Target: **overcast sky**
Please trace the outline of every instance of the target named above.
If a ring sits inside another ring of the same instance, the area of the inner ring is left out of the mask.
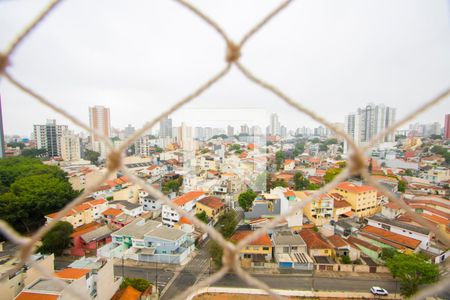
[[[337,1],[297,0],[252,38],[242,51],[242,62],[258,76],[279,87],[288,95],[334,122],[343,122],[345,115],[370,102],[396,106],[398,119],[426,100],[441,92],[450,85],[450,40],[449,1],[409,0]],[[103,105],[110,107],[113,127],[121,128],[129,124],[138,127],[199,86],[224,66],[225,45],[216,32],[185,8],[170,0],[115,1],[111,0],[79,0],[63,2],[20,48],[12,59],[10,70],[18,79],[88,123],[88,106]],[[271,111],[279,114],[281,123],[292,129],[303,126],[317,126],[307,116],[299,114],[275,97],[247,80],[234,68],[227,77],[186,107],[186,111],[173,115],[175,125],[182,121],[195,125],[210,125],[215,115],[222,125],[228,121],[234,126],[254,118],[254,124],[268,124]],[[235,41],[281,1],[255,0],[235,1],[225,0],[191,1],[218,22]],[[56,118],[59,123],[73,125],[2,80],[0,84],[5,133],[29,135],[33,124],[44,123],[47,118]],[[11,40],[47,1],[36,0],[0,0],[0,49],[4,49]],[[419,122],[443,122],[444,114],[450,112],[450,99],[417,118]],[[208,121],[203,112],[211,108]],[[257,112],[245,115],[239,110]]]

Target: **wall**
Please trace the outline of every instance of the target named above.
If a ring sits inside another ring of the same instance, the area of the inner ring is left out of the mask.
[[[96,276],[97,282],[97,300],[108,300],[112,298],[112,297],[119,288],[122,281],[122,277],[114,277],[114,266],[112,260],[108,260],[106,264],[99,270]]]

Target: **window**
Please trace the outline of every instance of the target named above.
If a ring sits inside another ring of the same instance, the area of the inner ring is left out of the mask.
[[[265,251],[268,251],[269,249],[269,247],[263,247],[264,252]]]
[[[324,253],[327,254],[328,254],[328,250],[324,250]]]

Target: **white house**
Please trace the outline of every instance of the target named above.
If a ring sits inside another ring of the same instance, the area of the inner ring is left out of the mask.
[[[172,200],[172,202],[181,208],[188,212],[189,212],[195,209],[197,201],[205,197],[205,193],[202,191],[191,191],[183,195]],[[180,216],[177,212],[167,205],[162,205],[162,221],[164,225],[171,227],[180,220]]]

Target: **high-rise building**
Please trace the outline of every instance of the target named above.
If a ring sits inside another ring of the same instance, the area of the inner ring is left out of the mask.
[[[234,127],[230,125],[228,125],[227,128],[227,136],[234,136]]]
[[[0,96],[0,158],[3,158],[5,155],[5,142],[4,138],[3,123],[2,109],[1,102],[1,94]]]
[[[346,116],[345,121],[345,130],[353,139],[356,145],[360,145],[369,142],[374,137],[385,130],[395,122],[396,110],[395,108],[389,107],[382,104],[378,105],[370,104],[363,108],[359,108],[356,113],[352,113]],[[383,139],[377,142],[395,142],[395,137],[394,133],[388,135]],[[344,153],[348,150],[347,143],[344,143]]]
[[[199,140],[204,140],[204,128],[202,127],[195,127],[194,132],[194,138],[198,139]]]
[[[61,158],[65,161],[73,161],[80,160],[81,158],[81,154],[80,137],[74,134],[73,132],[68,131],[64,133],[63,133],[61,137]]]
[[[250,134],[250,129],[248,125],[246,124],[244,124],[240,126],[240,133],[243,134],[248,134],[246,135]]]
[[[172,137],[172,119],[167,117],[165,117],[160,123],[160,129],[159,136],[163,138],[166,137]]]
[[[277,114],[273,113],[270,117],[270,134],[273,135],[280,135],[280,124],[279,119]]]
[[[123,132],[124,138],[127,138],[134,134],[135,130],[135,127],[131,126],[131,124],[128,124],[128,126],[124,128]]]
[[[444,139],[450,139],[450,114],[446,114],[444,122]]]
[[[262,134],[262,130],[261,130],[260,126],[254,125],[252,126],[250,131],[251,135],[260,135]]]
[[[90,125],[91,129],[92,129],[99,133],[104,135],[104,136],[109,138],[111,134],[110,117],[110,109],[106,107],[102,106],[95,106],[89,107]],[[97,134],[92,134],[92,142],[100,142],[101,140]]]
[[[283,124],[280,128],[280,136],[283,138],[287,137],[287,129]]]
[[[37,149],[46,149],[48,157],[57,157],[61,156],[61,137],[64,133],[68,131],[68,125],[56,125],[56,120],[47,120],[47,123],[44,125],[34,125],[33,136],[34,141]]]
[[[179,128],[178,126],[178,135],[177,133],[178,143],[182,146],[183,150],[190,151],[194,150],[194,144],[192,132],[192,127],[188,126],[184,123],[183,122]]]

